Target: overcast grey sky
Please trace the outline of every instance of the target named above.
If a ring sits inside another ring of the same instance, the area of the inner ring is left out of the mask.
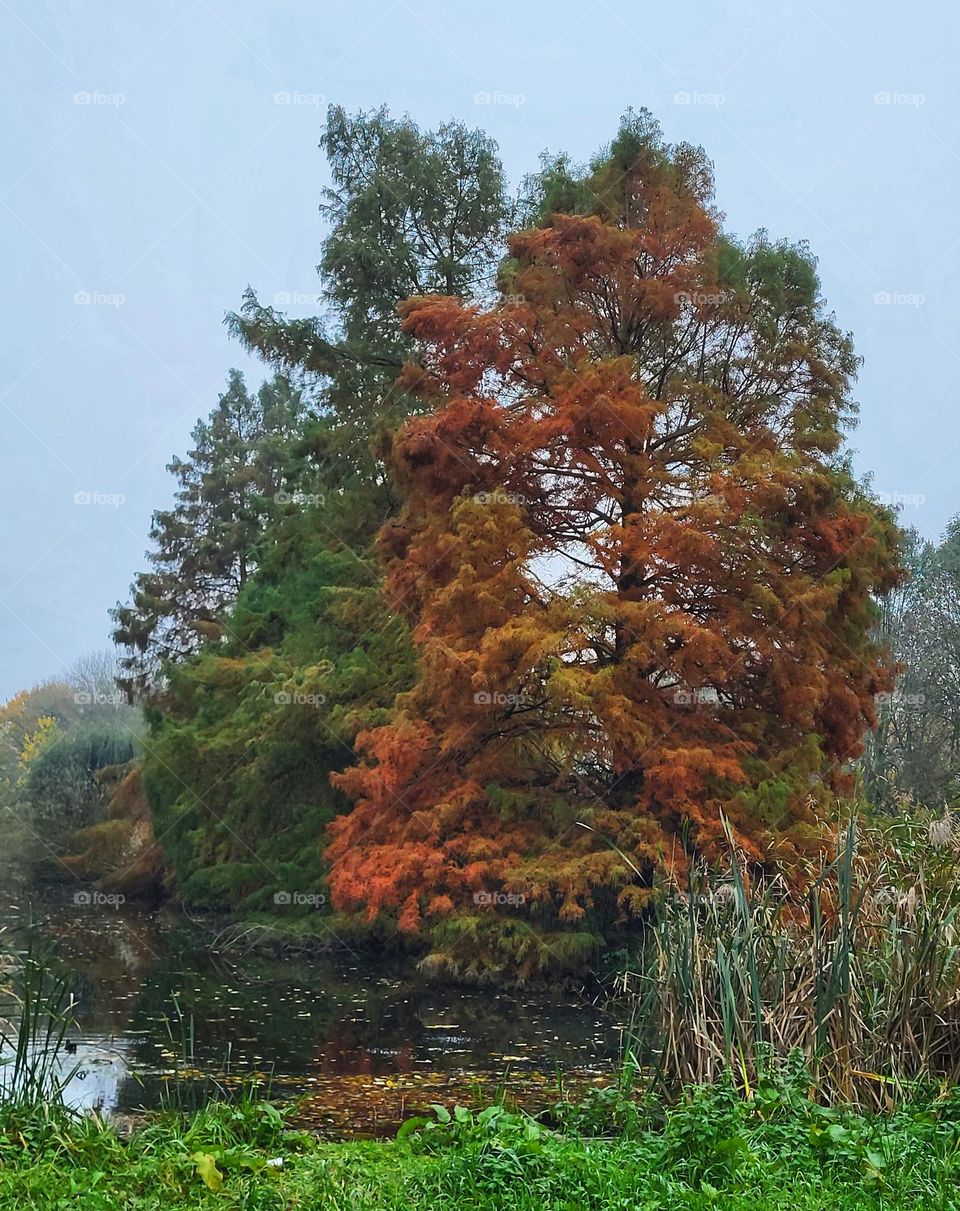
[[[512,182],[532,168],[544,147],[585,158],[611,137],[626,106],[648,106],[671,138],[702,143],[715,162],[719,204],[738,235],[764,225],[773,235],[808,239],[818,257],[826,296],[865,360],[858,391],[863,417],[853,439],[859,471],[873,471],[875,488],[905,502],[902,519],[934,537],[960,505],[957,334],[960,323],[960,144],[957,101],[960,7],[946,3],[738,0],[677,4],[621,0],[488,0],[480,4],[433,0],[162,0],[0,0],[0,66],[6,113],[0,175],[0,241],[4,278],[0,355],[0,700],[107,642],[108,612],[142,564],[150,513],[171,499],[165,462],[186,448],[191,425],[212,407],[230,364],[260,373],[228,338],[221,321],[249,282],[264,297],[313,293],[322,229],[316,207],[326,171],[317,146],[327,101],[364,109],[384,103],[428,126],[453,116],[483,127],[497,139]]]

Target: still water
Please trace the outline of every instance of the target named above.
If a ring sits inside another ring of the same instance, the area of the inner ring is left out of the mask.
[[[504,1085],[510,1098],[532,1109],[550,1103],[559,1093],[609,1081],[621,1041],[615,1022],[587,1000],[561,994],[511,994],[427,983],[410,963],[389,964],[344,953],[333,957],[267,956],[239,947],[221,948],[215,925],[167,907],[152,913],[131,905],[77,905],[71,889],[18,890],[0,898],[3,949],[23,947],[29,930],[40,943],[50,943],[70,974],[76,1000],[65,1063],[74,1071],[66,1095],[74,1106],[117,1113],[164,1105],[198,1106],[215,1090],[230,1092],[257,1079],[275,1097],[306,1095],[303,1114],[315,1127],[336,1134],[379,1134],[431,1102],[491,1098]]]

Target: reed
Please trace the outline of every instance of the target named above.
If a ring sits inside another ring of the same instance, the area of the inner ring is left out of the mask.
[[[14,1021],[0,1021],[0,1100],[6,1106],[21,1108],[64,1106],[64,1092],[78,1069],[67,1061],[67,1035],[73,1023],[73,1000],[68,979],[57,971],[48,954],[30,946],[20,958],[20,965],[10,994]]]
[[[771,1063],[793,1056],[804,1058],[813,1093],[821,1099],[881,1108],[916,1092],[917,1084],[960,1078],[960,900],[955,877],[959,848],[950,822],[902,823],[885,830],[860,830],[853,820],[842,834],[835,859],[825,862],[801,899],[777,881],[749,877],[731,841],[729,869],[720,875],[696,871],[685,894],[664,898],[635,967],[623,977],[622,989],[630,1001],[627,1065],[656,1091],[666,1092],[731,1076],[748,1096]]]

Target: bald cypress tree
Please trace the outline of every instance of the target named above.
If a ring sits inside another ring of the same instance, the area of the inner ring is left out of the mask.
[[[633,115],[584,179],[545,179],[538,225],[511,235],[500,297],[486,306],[436,294],[409,300],[402,313],[419,353],[401,380],[423,403],[394,441],[394,469],[406,495],[403,510],[380,534],[389,598],[410,620],[418,657],[416,681],[390,722],[359,737],[365,760],[334,779],[356,804],[333,824],[331,888],[336,906],[435,940],[437,963],[454,972],[536,974],[582,958],[645,915],[657,881],[682,879],[691,862],[722,858],[732,837],[755,871],[776,872],[795,884],[826,845],[836,798],[852,789],[851,766],[874,719],[876,698],[892,689],[892,669],[875,634],[875,597],[897,581],[897,533],[891,516],[856,485],[842,452],[843,431],[852,419],[853,348],[822,302],[813,259],[805,248],[758,237],[741,244],[723,233],[713,203],[711,166],[696,148],[666,145],[649,115]]]

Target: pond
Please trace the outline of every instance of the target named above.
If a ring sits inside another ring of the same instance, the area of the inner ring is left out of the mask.
[[[73,888],[19,889],[0,898],[5,949],[23,947],[29,931],[41,944],[50,943],[69,972],[76,998],[65,1063],[74,1072],[66,1092],[70,1104],[116,1113],[171,1104],[190,1108],[256,1081],[274,1097],[305,1095],[302,1114],[312,1127],[333,1135],[376,1135],[390,1132],[404,1117],[435,1101],[452,1102],[495,1097],[501,1088],[519,1104],[533,1110],[558,1099],[559,1093],[608,1082],[616,1066],[621,1041],[615,1020],[587,1000],[556,993],[509,993],[426,982],[410,962],[387,963],[354,955],[274,957],[239,948],[221,948],[215,927],[169,907],[152,912],[130,905],[76,904]]]

